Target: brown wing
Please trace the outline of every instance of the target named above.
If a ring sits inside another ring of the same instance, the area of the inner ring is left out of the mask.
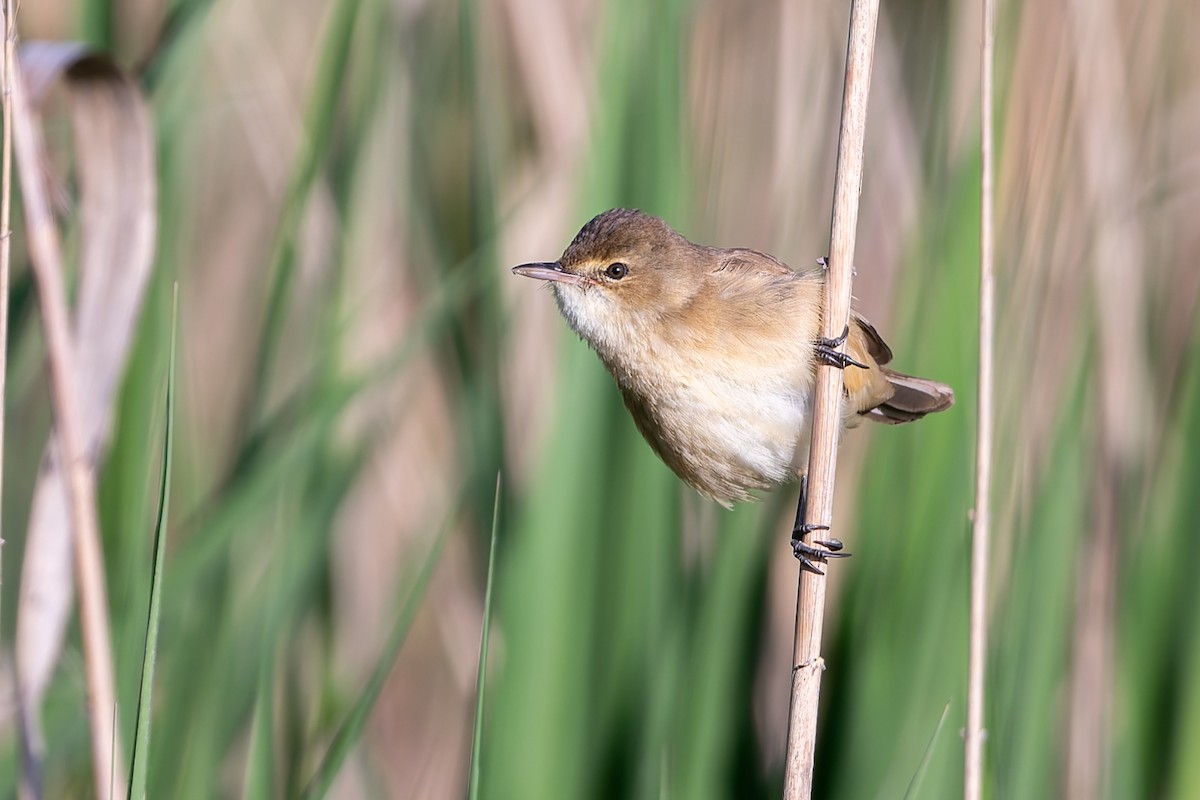
[[[846,344],[846,352],[853,359],[865,365],[867,369],[854,366],[847,367],[843,373],[845,391],[851,408],[859,414],[865,414],[891,399],[895,390],[879,365],[890,360],[893,355],[872,326],[856,314],[853,314],[851,327]]]
[[[882,367],[894,358],[891,350],[870,322],[853,310],[845,351],[855,360],[866,365],[866,369],[850,366],[843,373],[844,389],[850,408],[858,415],[893,424],[911,420],[948,407],[953,401],[953,391],[935,382],[904,376]],[[745,279],[725,283],[726,302],[742,291],[752,290],[754,309],[760,310],[764,298],[771,296],[768,287],[773,287],[792,297],[796,279],[815,290],[824,280],[824,269],[815,269],[799,274],[770,255],[748,249],[712,250],[717,264],[714,272],[732,273]],[[815,330],[818,321],[814,315],[811,324]],[[767,321],[774,326],[774,318]]]
[[[892,361],[893,355],[890,349],[870,322],[856,312],[852,310],[852,328],[857,328],[866,341],[867,350],[878,365],[883,365]]]
[[[806,279],[769,255],[746,249],[724,250],[710,247],[713,262],[706,277],[711,291],[694,293],[688,312],[708,321],[707,327],[720,331],[722,341],[727,331],[740,331],[751,342],[757,337],[764,342],[776,340],[800,346],[794,334],[799,331],[807,341],[815,336],[818,323],[816,305],[809,293],[820,292],[820,284]]]
[[[843,373],[847,395],[853,409],[873,421],[889,424],[897,424],[916,420],[928,414],[945,410],[954,403],[954,394],[951,388],[938,382],[906,375],[880,366],[889,362],[892,357],[891,351],[870,323],[854,313],[846,348],[849,355],[869,367],[865,370],[850,365]]]
[[[708,248],[716,258],[717,272],[752,272],[783,276],[794,276],[798,274],[782,262],[768,254],[745,248],[724,249],[720,248]]]

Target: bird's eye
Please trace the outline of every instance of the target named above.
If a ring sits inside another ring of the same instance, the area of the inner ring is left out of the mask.
[[[611,279],[615,280],[619,280],[626,276],[628,272],[628,268],[626,264],[621,262],[616,262],[609,265],[605,270],[605,275]]]

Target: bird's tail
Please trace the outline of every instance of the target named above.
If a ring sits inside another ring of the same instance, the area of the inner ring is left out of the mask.
[[[884,368],[880,369],[894,389],[894,393],[892,397],[867,413],[868,419],[887,424],[898,424],[917,420],[928,414],[942,411],[952,406],[954,401],[954,392],[949,386],[930,380],[907,375]]]

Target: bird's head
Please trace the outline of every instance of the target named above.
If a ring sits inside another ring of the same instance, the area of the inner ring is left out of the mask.
[[[701,266],[696,256],[699,249],[658,218],[630,209],[613,209],[596,216],[583,227],[558,261],[526,264],[513,268],[514,273],[550,282],[561,311],[573,329],[601,353],[629,342],[629,338],[646,334],[672,312],[685,305],[699,283],[693,272]]]

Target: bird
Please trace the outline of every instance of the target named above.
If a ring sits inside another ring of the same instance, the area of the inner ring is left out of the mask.
[[[954,391],[944,384],[889,369],[893,354],[871,323],[853,309],[844,335],[835,341],[821,338],[825,269],[824,259],[805,271],[794,270],[773,256],[752,249],[711,247],[691,242],[659,218],[633,209],[613,208],[586,222],[557,261],[522,264],[511,269],[515,274],[548,282],[567,325],[596,353],[613,379],[638,430],[661,460],[688,486],[726,507],[754,498],[758,493],[801,478],[807,466],[817,365],[825,362],[845,369],[840,417],[843,428],[855,427],[862,419],[889,424],[906,423],[952,407]],[[803,564],[810,548],[822,557],[831,553],[803,546],[795,552]]]

